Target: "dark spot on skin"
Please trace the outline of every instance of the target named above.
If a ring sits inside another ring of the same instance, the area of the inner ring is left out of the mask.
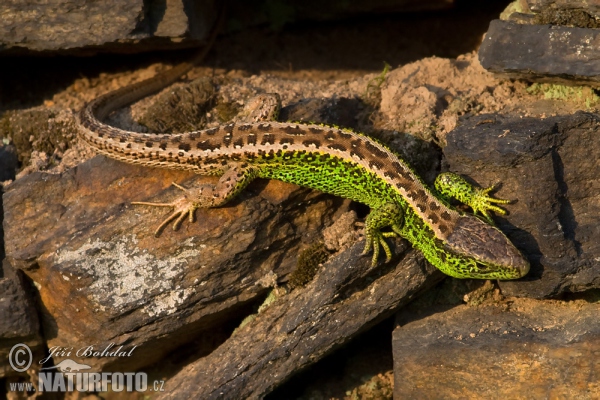
[[[343,139],[349,139],[353,137],[353,135],[351,133],[345,132],[342,130],[338,130],[337,132],[339,137]]]
[[[448,231],[449,233],[449,228],[445,225],[443,224],[439,224],[438,226],[438,230],[439,229],[441,233],[446,234]]]
[[[265,144],[273,145],[275,140],[275,139],[274,135],[269,134],[265,134],[262,139],[261,144],[262,145],[267,145]]]
[[[378,157],[384,159],[388,157],[388,154],[384,151],[372,143],[366,140],[365,145],[366,149]]]
[[[416,193],[417,197],[423,199],[421,198],[425,198],[427,196],[426,192],[422,189],[417,189]]]
[[[365,159],[364,158],[364,155],[356,151],[351,151],[350,154],[352,156],[356,156],[361,160]]]
[[[298,125],[294,126],[290,125],[288,126],[284,126],[280,128],[280,130],[289,135],[298,136],[303,136],[305,135],[305,131]]]
[[[231,134],[233,131],[235,124],[230,124],[223,126],[223,128],[222,128],[224,132]]]
[[[230,145],[232,140],[232,136],[228,134],[223,137],[223,143],[225,146],[229,146]]]
[[[347,151],[346,145],[345,147],[344,145],[337,143],[333,143],[327,146],[327,147],[334,150],[338,150],[343,152]]]
[[[221,165],[225,166],[228,165],[228,161],[227,159],[223,159],[221,162]]]
[[[369,165],[371,168],[376,167],[379,169],[382,169],[384,165],[383,162],[376,160],[371,160],[369,163]]]
[[[147,141],[145,144],[146,147],[148,148],[152,148],[153,146],[153,142],[151,141]]]
[[[429,216],[429,220],[434,224],[437,224],[439,221],[439,219],[437,215],[436,214],[432,214]]]
[[[181,150],[185,151],[189,151],[191,149],[191,145],[188,143],[182,143],[177,147]]]
[[[312,127],[308,128],[309,132],[315,134],[320,134],[324,131],[323,130],[322,128],[321,128]]]
[[[128,140],[124,137],[121,137],[119,141],[121,143],[123,143],[127,141]]]
[[[239,166],[244,169],[248,167],[248,163],[243,163]]]
[[[387,170],[384,172],[384,176],[392,180],[397,180],[399,179],[399,175],[392,171]]]
[[[292,145],[294,144],[294,140],[291,138],[281,138],[279,143],[283,145],[284,144]]]
[[[197,143],[196,147],[199,149],[204,150],[211,150],[218,149],[222,146],[219,144],[213,144],[209,141],[205,140],[207,141],[202,141]]]
[[[352,141],[351,140],[351,145],[353,148],[357,148],[361,147],[362,143],[363,142],[359,139],[357,139]]]
[[[258,125],[258,129],[263,132],[270,132],[272,128],[273,127],[269,124],[265,124],[260,124]]]
[[[450,221],[451,220],[451,216],[447,211],[443,211],[440,216],[441,216],[442,219],[446,221]]]
[[[183,157],[184,155],[184,153],[183,152],[179,152],[178,155],[179,157]]]
[[[307,147],[313,145],[317,148],[319,148],[321,144],[322,143],[318,140],[306,140],[302,142],[303,145]]]
[[[131,143],[128,143],[126,147],[127,149],[131,149],[132,147]]]
[[[432,201],[431,203],[430,201],[429,208],[433,211],[437,211],[441,208],[437,202]]]
[[[238,126],[238,130],[242,132],[251,130],[252,129],[252,125],[246,124],[244,125],[242,125]]]
[[[207,129],[205,132],[206,134],[211,136],[217,133],[219,129],[220,128],[210,128],[212,129]]]
[[[243,140],[244,139],[240,138],[238,139],[233,143],[234,147],[240,147],[240,149],[243,145]]]
[[[330,140],[335,140],[336,138],[336,137],[332,130],[328,131],[325,135],[325,137],[326,139],[332,141]]]
[[[159,148],[163,149],[161,150],[166,150],[168,144],[165,142],[161,142],[159,146]]]
[[[137,137],[133,139],[134,143],[142,143],[142,139],[141,138],[137,138]]]
[[[252,135],[248,135],[247,140],[247,144],[250,145],[255,145],[256,143],[256,137],[253,133]]]
[[[199,132],[201,131],[192,131],[194,132],[190,132],[187,134],[187,138],[190,140],[195,140],[199,138],[201,133]]]

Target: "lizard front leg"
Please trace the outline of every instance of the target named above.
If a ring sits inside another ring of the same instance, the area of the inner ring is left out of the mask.
[[[403,211],[398,205],[391,203],[387,203],[380,207],[372,209],[365,222],[365,247],[362,254],[365,255],[373,248],[372,266],[376,265],[381,246],[386,254],[386,263],[393,257],[389,246],[385,240],[386,237],[394,237],[400,235],[401,228],[403,221]],[[380,232],[383,227],[389,227],[393,230],[390,232]]]
[[[218,207],[225,204],[243,190],[257,175],[256,169],[252,167],[243,167],[237,164],[233,164],[220,178],[216,185],[210,184],[203,184],[191,189],[185,188],[175,183],[172,184],[184,192],[182,196],[170,203],[138,202],[133,202],[130,204],[139,205],[144,205],[160,207],[170,207],[174,209],[172,213],[162,222],[155,232],[155,236],[159,236],[162,231],[170,222],[174,220],[173,229],[177,230],[185,218],[189,217],[190,223],[194,221],[195,210],[199,208],[207,208]]]
[[[474,214],[480,213],[485,220],[492,225],[495,225],[488,211],[493,211],[504,216],[507,211],[493,204],[509,204],[510,200],[498,199],[494,198],[488,195],[495,187],[495,185],[485,188],[479,188],[466,181],[462,176],[451,172],[446,172],[437,176],[434,185],[439,194],[447,198],[453,198],[471,207]]]

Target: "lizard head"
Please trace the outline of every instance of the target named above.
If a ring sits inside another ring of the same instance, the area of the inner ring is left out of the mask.
[[[478,218],[470,215],[463,215],[458,220],[452,233],[447,237],[445,245],[446,249],[462,258],[466,258],[474,262],[467,263],[468,273],[470,277],[477,277],[483,279],[517,279],[527,274],[530,267],[529,263],[521,253],[499,229],[484,222]]]

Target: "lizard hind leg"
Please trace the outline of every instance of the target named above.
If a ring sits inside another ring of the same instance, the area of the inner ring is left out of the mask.
[[[365,222],[365,247],[362,255],[368,254],[371,249],[373,249],[372,266],[376,265],[381,246],[386,254],[386,262],[390,261],[392,254],[388,244],[385,240],[386,237],[395,237],[400,235],[401,228],[403,221],[403,212],[400,206],[392,203],[387,203],[380,207],[372,209]],[[393,230],[390,232],[382,232],[381,229],[385,227],[389,227]]]
[[[495,189],[496,185],[485,188],[476,187],[467,181],[460,175],[450,172],[445,172],[437,176],[434,185],[439,194],[446,198],[453,198],[472,208],[474,215],[480,214],[487,223],[495,225],[488,211],[492,211],[498,214],[505,215],[506,211],[494,204],[507,204],[511,202],[508,200],[493,198],[488,194]]]
[[[173,182],[173,185],[183,191],[183,195],[171,202],[167,203],[141,202],[132,202],[133,205],[143,205],[159,207],[169,207],[173,208],[173,212],[159,225],[155,232],[155,236],[160,236],[161,232],[168,224],[174,220],[173,230],[177,230],[185,218],[188,217],[190,222],[194,222],[195,211],[199,208],[209,208],[222,206],[242,191],[257,175],[256,169],[251,167],[243,167],[237,164],[231,166],[220,178],[216,185],[212,184],[204,184],[191,188],[185,188]]]

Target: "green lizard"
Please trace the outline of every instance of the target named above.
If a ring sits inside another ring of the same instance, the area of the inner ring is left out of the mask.
[[[488,211],[505,213],[497,204],[504,204],[508,201],[493,198],[488,195],[492,188],[476,188],[454,173],[443,173],[435,180],[435,189],[428,188],[414,171],[398,156],[385,146],[361,134],[342,128],[321,125],[272,121],[278,111],[276,97],[268,96],[259,99],[260,106],[248,111],[255,122],[236,122],[204,130],[170,135],[127,132],[101,122],[112,111],[154,92],[176,80],[192,65],[185,64],[143,82],[106,94],[89,103],[78,115],[80,136],[100,153],[124,162],[152,167],[193,170],[198,174],[220,176],[218,183],[187,189],[177,185],[183,192],[183,197],[171,203],[133,203],[172,207],[175,211],[157,228],[157,234],[174,219],[175,230],[187,216],[192,221],[196,208],[222,206],[241,191],[255,178],[275,179],[323,191],[368,205],[372,209],[365,222],[365,255],[373,250],[372,263],[376,264],[381,247],[389,260],[392,253],[384,238],[398,236],[405,238],[442,272],[457,278],[514,279],[524,276],[529,271],[529,263],[500,230],[483,220],[491,221]],[[471,207],[475,213],[482,213],[482,218],[458,211],[449,205],[448,197],[454,197]]]

